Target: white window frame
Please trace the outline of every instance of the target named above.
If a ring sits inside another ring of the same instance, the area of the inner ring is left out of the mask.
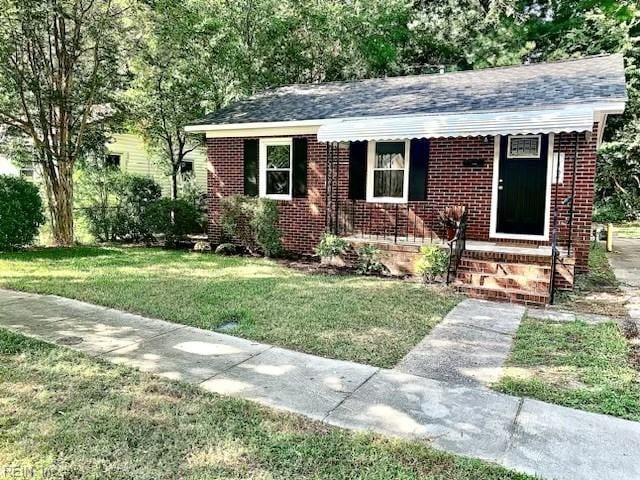
[[[377,142],[373,141],[368,141],[367,164],[366,201],[374,203],[408,203],[410,156],[410,140],[406,140],[393,140]],[[373,195],[374,191],[374,170],[401,170],[399,169],[379,169],[375,168],[375,155],[377,143],[399,143],[404,142],[405,146],[405,150],[404,154],[405,164],[403,182],[403,197],[376,197]]]
[[[259,140],[259,196],[261,197],[279,200],[292,200],[292,196],[293,180],[292,176],[293,168],[293,152],[292,137],[281,138],[265,138]],[[280,171],[284,170],[288,170],[289,176],[289,194],[267,194],[266,190],[267,186],[266,178],[268,170],[276,170]],[[276,146],[278,145],[285,145],[289,146],[290,157],[289,160],[289,169],[267,169],[267,146]]]
[[[524,158],[524,159],[529,158],[540,158],[541,150],[541,141],[542,143],[541,135],[513,135],[508,137],[507,152],[507,158],[511,159]],[[511,143],[513,139],[526,139],[529,138],[538,138],[538,146],[537,151],[535,155],[511,155]]]
[[[552,184],[564,184],[565,159],[565,152],[553,152],[552,175]]]

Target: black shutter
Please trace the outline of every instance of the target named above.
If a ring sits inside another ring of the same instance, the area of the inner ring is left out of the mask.
[[[244,139],[244,194],[248,196],[258,196],[258,139]]]
[[[423,201],[427,199],[427,180],[428,166],[429,144],[427,139],[422,138],[420,139],[412,139],[410,145],[410,158],[409,181],[409,193],[408,197],[409,201]]]
[[[349,158],[349,199],[366,199],[366,193],[367,159],[367,141],[356,141],[350,143]]]
[[[306,197],[307,193],[307,167],[308,163],[307,154],[307,138],[294,138],[292,143],[293,149],[292,156],[293,160],[292,177],[293,175],[292,195],[294,198],[299,197]]]

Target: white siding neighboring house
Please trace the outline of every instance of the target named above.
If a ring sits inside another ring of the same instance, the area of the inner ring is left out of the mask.
[[[113,136],[113,140],[107,145],[107,149],[114,163],[119,162],[119,166],[122,171],[132,174],[147,176],[155,179],[161,187],[163,195],[169,196],[171,189],[171,178],[158,163],[156,158],[149,154],[142,138],[133,134],[119,134]],[[205,148],[195,150],[187,155],[185,161],[190,164],[185,165],[185,169],[191,169],[195,181],[202,191],[206,194],[207,182],[207,173]]]
[[[150,177],[157,181],[161,187],[163,195],[169,196],[171,189],[171,181],[170,177],[147,150],[142,138],[133,134],[118,134],[113,136],[113,140],[107,144],[107,150],[112,157],[111,160],[119,163],[119,167],[123,172]],[[204,194],[207,189],[207,178],[206,155],[204,149],[197,149],[187,155],[185,162],[191,164],[185,166],[188,171],[190,169],[196,183]],[[31,179],[39,180],[39,175],[35,168],[21,167],[14,165],[8,157],[0,155],[0,175],[13,175]],[[179,186],[182,179],[179,178]]]
[[[37,179],[39,176],[36,171],[35,167],[19,167],[13,164],[9,158],[0,154],[0,175],[21,176],[28,179]]]

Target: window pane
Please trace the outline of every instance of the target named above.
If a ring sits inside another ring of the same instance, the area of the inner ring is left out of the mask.
[[[193,173],[193,162],[191,161],[182,161],[180,165],[180,172],[183,176],[192,175]]]
[[[105,162],[106,166],[108,167],[115,168],[119,168],[121,161],[120,163],[121,158],[120,155],[112,154],[108,155],[107,156]]]
[[[510,138],[510,148],[509,155],[515,157],[538,157],[539,145],[539,137],[527,137],[523,138]]]
[[[289,195],[290,172],[288,171],[266,171],[266,193],[270,195]]]
[[[376,142],[376,153],[375,168],[404,168],[405,164],[404,154],[405,152],[405,142]]]
[[[374,197],[392,197],[403,198],[403,189],[404,171],[386,171],[378,170],[374,172]]]
[[[267,168],[289,168],[290,164],[290,145],[267,145]]]

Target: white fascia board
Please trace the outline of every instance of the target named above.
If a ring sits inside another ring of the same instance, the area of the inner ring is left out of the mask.
[[[216,124],[188,125],[184,127],[185,132],[194,133],[204,133],[208,131],[245,130],[272,128],[308,127],[319,126],[328,121],[329,120],[294,120],[292,121],[260,122],[237,123],[221,124]]]
[[[360,117],[345,117],[325,119],[292,120],[288,121],[260,122],[217,124],[194,124],[184,126],[185,132],[192,133],[199,133],[233,131],[237,132],[245,130],[252,133],[260,130],[281,129],[293,129],[301,127],[310,128],[317,128],[336,123],[383,119],[387,120],[404,119],[409,119],[417,117],[444,117],[456,115],[474,115],[506,113],[513,113],[535,111],[575,109],[591,108],[594,113],[598,112],[610,114],[618,114],[623,112],[625,107],[625,101],[622,99],[618,101],[586,103],[564,104],[554,106],[519,109],[477,110],[465,112],[442,112],[429,114],[409,115],[384,115]],[[215,136],[224,136],[217,133]]]

